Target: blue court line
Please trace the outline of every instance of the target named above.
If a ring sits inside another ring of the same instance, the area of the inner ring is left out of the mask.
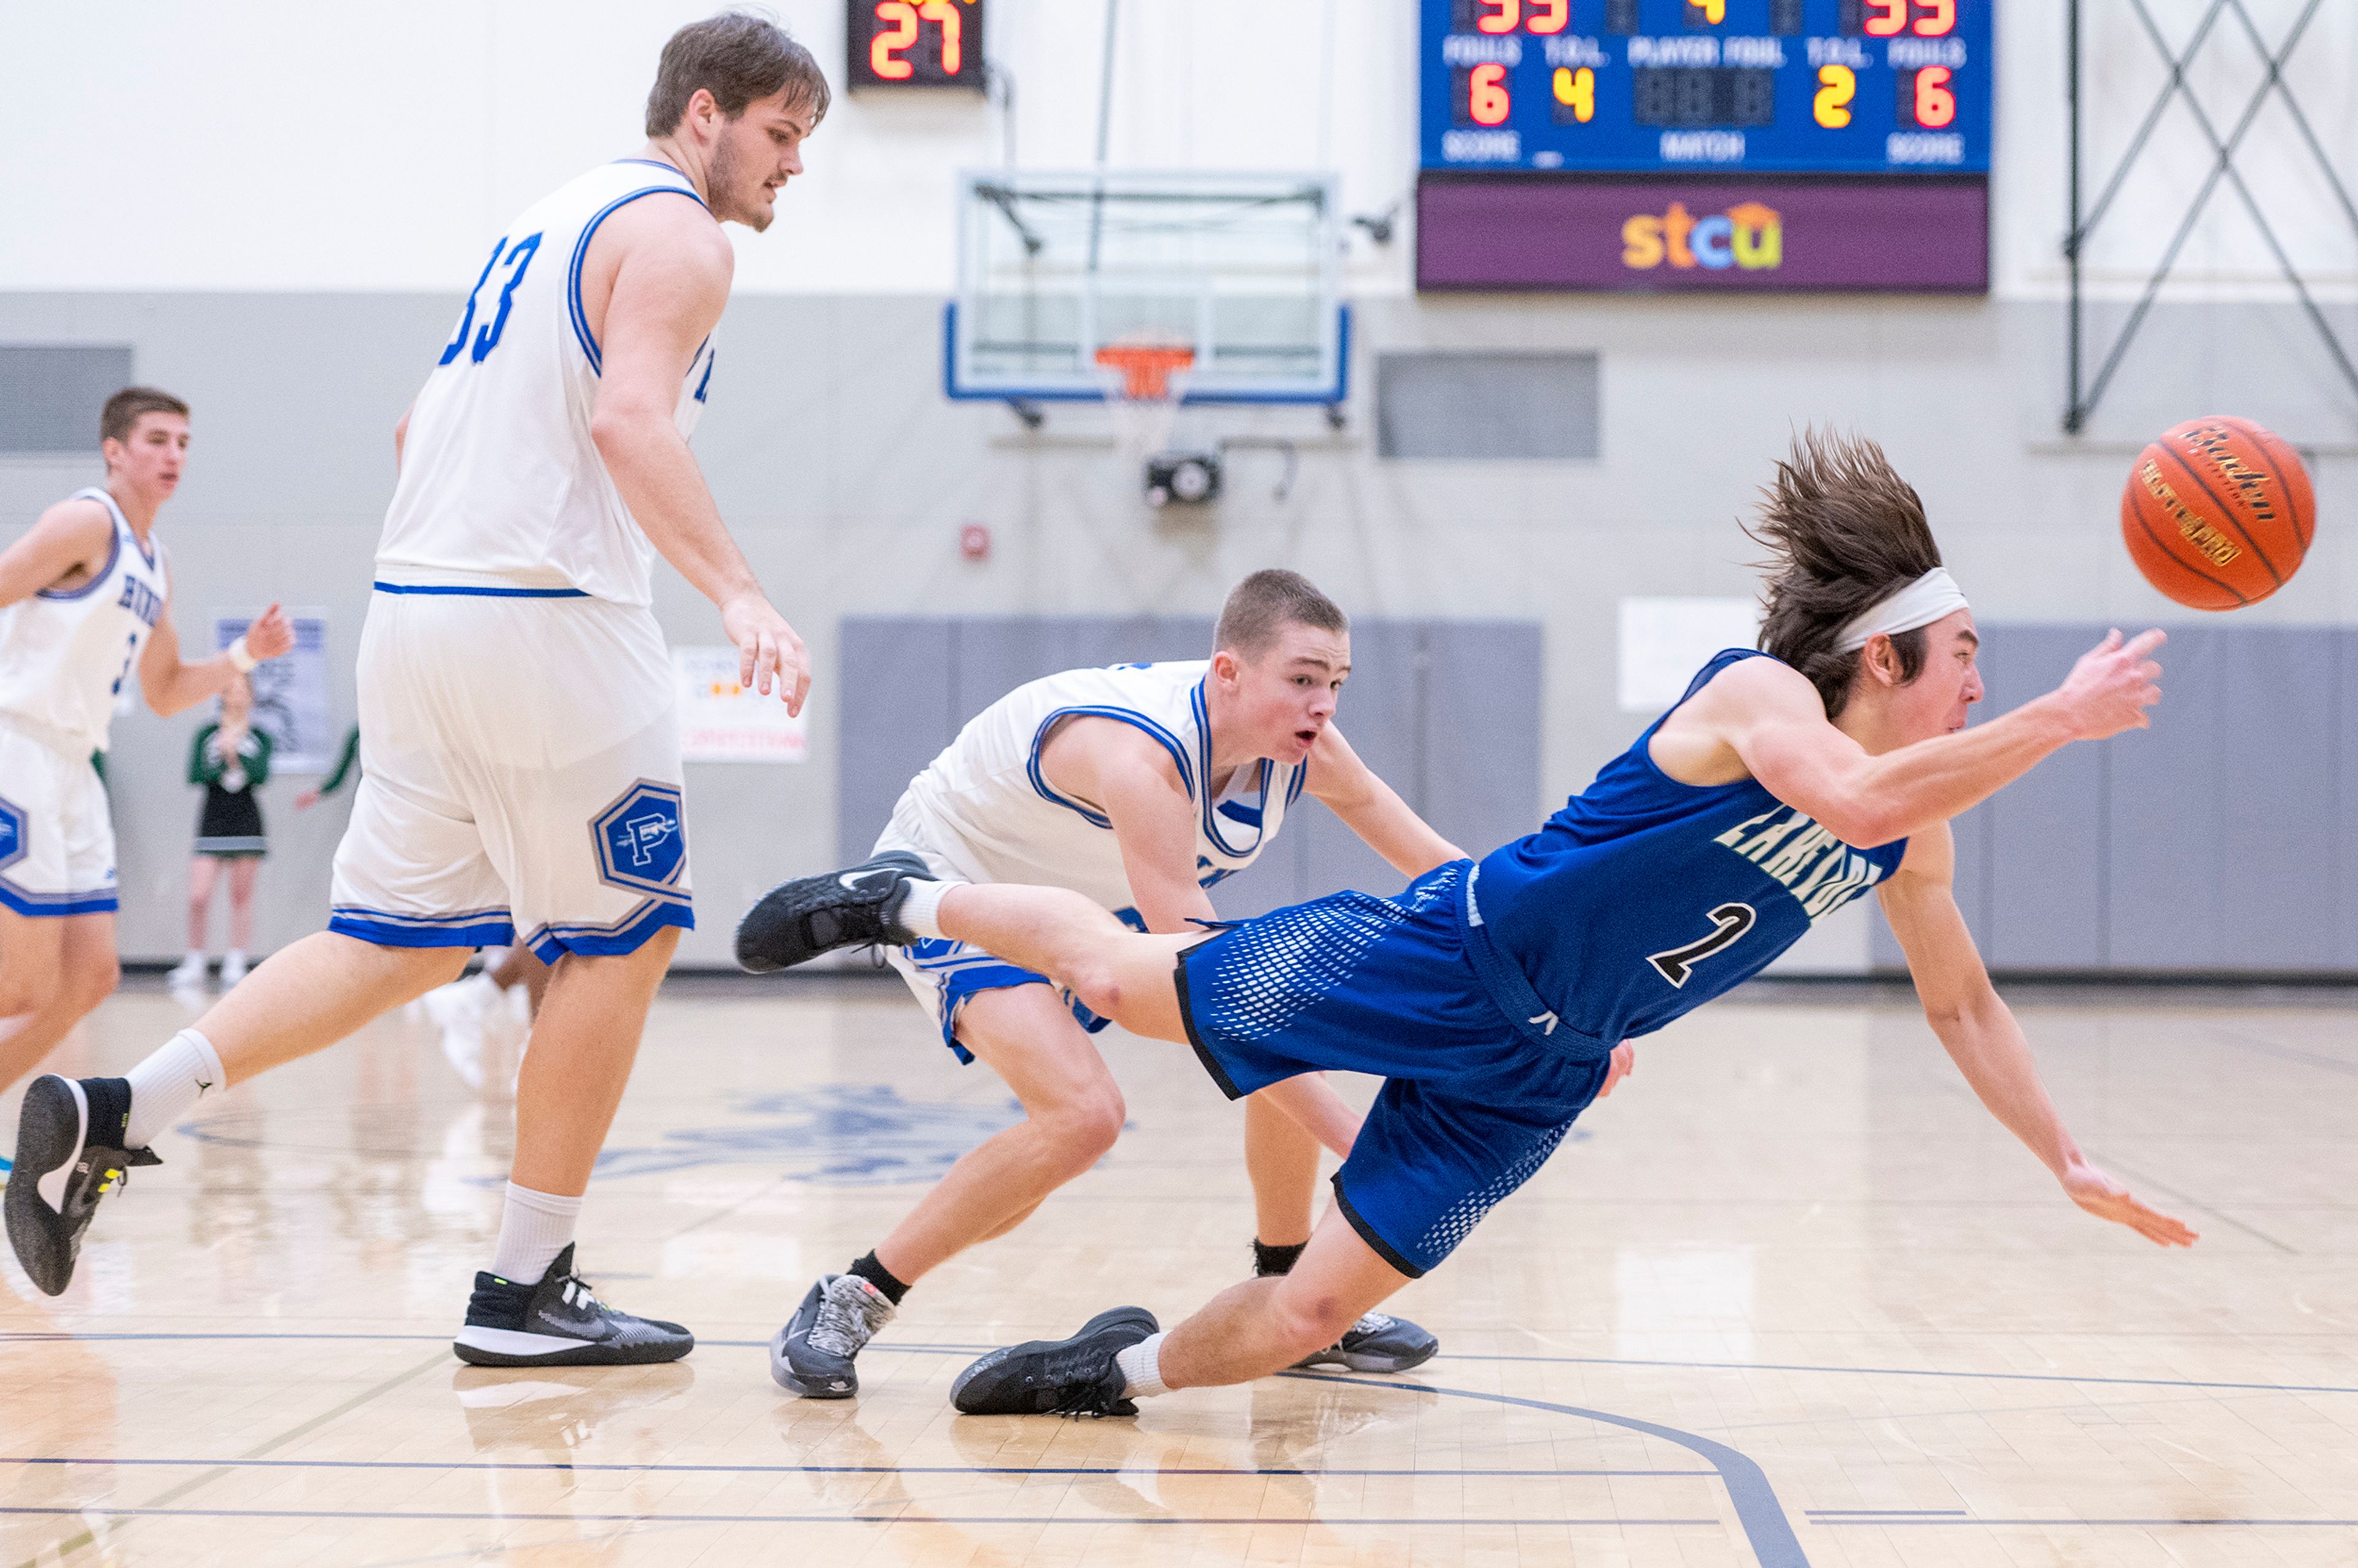
[[[1636,1431],[1688,1449],[1709,1462],[1717,1470],[1760,1568],[1809,1568],[1809,1562],[1763,1470],[1747,1456],[1734,1448],[1692,1433],[1647,1422],[1585,1408],[1498,1394],[1422,1385],[1430,1393],[1562,1414]],[[1275,1375],[1292,1379],[1396,1390],[1420,1386],[1361,1378],[1327,1377],[1305,1372],[1282,1372]]]
[[[143,1517],[472,1522],[566,1522],[650,1524],[833,1523],[989,1525],[1084,1525],[1099,1529],[1130,1525],[1176,1527],[1298,1525],[1303,1526],[1425,1527],[1458,1530],[1473,1526],[1540,1527],[1717,1527],[1718,1519],[1538,1518],[1296,1517],[1245,1516],[1211,1517],[1001,1516],[947,1516],[921,1512],[855,1514],[718,1514],[533,1512],[112,1508],[95,1504],[79,1508],[0,1506],[0,1515],[130,1518]]]
[[[0,1456],[0,1465],[149,1467],[467,1471],[772,1474],[1092,1476],[1274,1477],[1624,1477],[1708,1476],[1716,1473],[1708,1469],[1390,1469],[1084,1466],[967,1466],[814,1465],[335,1460],[268,1460]]]
[[[2305,1394],[2358,1394],[2358,1386],[2276,1384],[2272,1383],[1890,1368],[1574,1357],[1462,1354],[1444,1351],[1428,1363],[1497,1363],[1590,1366],[1724,1371],[1755,1371],[2008,1381]],[[448,1339],[446,1335],[418,1334],[120,1332],[116,1333],[0,1332],[0,1343],[28,1342],[314,1340],[330,1341],[435,1342]],[[877,1344],[868,1346],[868,1354],[902,1353],[918,1355],[978,1355],[1000,1346],[992,1345]],[[699,1340],[705,1348],[769,1348],[769,1340]],[[1388,1386],[1421,1389],[1423,1385],[1409,1382]]]

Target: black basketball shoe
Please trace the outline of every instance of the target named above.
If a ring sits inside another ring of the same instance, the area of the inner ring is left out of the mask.
[[[573,1245],[568,1244],[536,1284],[525,1285],[479,1271],[465,1323],[453,1343],[454,1354],[471,1365],[497,1367],[637,1365],[676,1361],[694,1348],[693,1334],[678,1324],[637,1318],[602,1304],[573,1270]]]
[[[1363,1314],[1336,1343],[1293,1364],[1298,1368],[1336,1365],[1358,1372],[1401,1372],[1422,1364],[1438,1351],[1438,1338],[1414,1323],[1376,1311]]]
[[[122,1148],[131,1101],[130,1086],[122,1078],[70,1079],[46,1074],[28,1087],[22,1104],[14,1167],[5,1189],[5,1228],[17,1260],[38,1287],[51,1297],[61,1293],[70,1283],[81,1239],[100,1200],[124,1183],[126,1169],[162,1163],[150,1151]]]
[[[1028,1414],[1051,1413],[1125,1416],[1137,1414],[1135,1404],[1124,1397],[1125,1379],[1115,1360],[1119,1353],[1160,1331],[1152,1313],[1135,1306],[1113,1309],[1090,1319],[1075,1336],[1060,1341],[1033,1341],[990,1352],[965,1369],[952,1385],[955,1409],[967,1414]]]
[[[919,939],[894,920],[910,880],[934,880],[934,873],[916,853],[889,850],[860,865],[836,873],[791,880],[775,887],[745,914],[736,932],[735,953],[741,968],[753,973],[774,972],[842,947],[869,945],[906,946]]]
[[[774,1336],[770,1347],[773,1379],[791,1392],[808,1398],[839,1399],[855,1397],[858,1391],[857,1354],[894,1314],[894,1304],[864,1278],[851,1273],[831,1274],[816,1281],[787,1324]]]

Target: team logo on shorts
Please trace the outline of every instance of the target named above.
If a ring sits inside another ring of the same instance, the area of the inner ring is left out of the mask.
[[[685,832],[680,786],[641,781],[593,819],[591,826],[603,881],[627,890],[683,902],[689,896],[676,885],[686,869]]]
[[[13,866],[27,856],[29,850],[27,815],[24,809],[5,799],[0,799],[0,871]]]

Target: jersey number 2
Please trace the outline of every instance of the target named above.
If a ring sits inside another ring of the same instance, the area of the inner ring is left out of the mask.
[[[537,232],[517,242],[511,249],[504,236],[499,241],[469,297],[457,332],[442,352],[437,364],[448,366],[468,349],[468,335],[474,323],[480,295],[496,269],[504,262],[510,272],[499,295],[495,316],[477,331],[471,353],[471,362],[481,362],[496,347],[511,312],[514,296],[541,243],[543,235]]]
[[[1715,929],[1709,935],[1689,945],[1649,956],[1648,960],[1673,988],[1682,988],[1697,963],[1734,943],[1744,935],[1758,919],[1753,906],[1740,903],[1726,903],[1709,911]]]

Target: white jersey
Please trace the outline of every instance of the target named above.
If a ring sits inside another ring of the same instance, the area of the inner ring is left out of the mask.
[[[1280,828],[1287,807],[1304,787],[1307,762],[1282,769],[1268,760],[1238,769],[1218,799],[1210,795],[1211,746],[1204,688],[1207,660],[1069,671],[1022,685],[979,714],[909,787],[895,820],[914,816],[926,842],[968,881],[1043,884],[1076,890],[1111,911],[1133,911],[1135,903],[1110,821],[1094,804],[1063,796],[1048,783],[1040,762],[1042,750],[1063,722],[1076,716],[1109,718],[1134,725],[1163,746],[1196,809],[1196,872],[1204,887],[1249,866]]]
[[[99,502],[107,511],[113,529],[108,557],[89,581],[70,589],[45,589],[0,611],[0,716],[16,720],[61,748],[82,754],[105,749],[113,709],[124,681],[165,607],[169,584],[159,541],[149,556],[109,492],[94,486],[76,492],[70,499]]]
[[[594,169],[525,211],[495,244],[436,368],[413,406],[396,487],[376,558],[379,579],[403,586],[497,583],[543,594],[571,592],[636,606],[651,604],[652,547],[620,496],[590,435],[601,358],[579,292],[586,253],[600,224],[622,206],[656,193],[681,193],[702,205],[685,177],[667,164],[629,157]],[[708,338],[691,362],[675,413],[682,436],[693,433],[708,389],[715,351]]]

